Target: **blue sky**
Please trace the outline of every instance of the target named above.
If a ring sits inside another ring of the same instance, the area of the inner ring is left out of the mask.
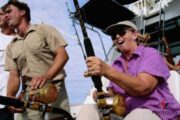
[[[70,100],[70,104],[80,104],[84,101],[86,96],[89,92],[90,88],[93,86],[92,82],[90,78],[84,78],[83,73],[87,70],[86,66],[80,46],[78,44],[77,37],[75,33],[75,31],[72,25],[72,21],[69,16],[69,12],[67,11],[67,7],[66,3],[68,3],[71,12],[74,12],[74,7],[73,0],[20,0],[24,2],[25,2],[30,6],[32,19],[32,23],[42,23],[49,24],[57,28],[62,34],[67,41],[68,43],[67,50],[70,58],[68,62],[65,67],[66,73],[67,71],[66,85],[68,93]],[[96,56],[101,57],[99,58],[105,59],[104,53],[101,45],[99,36],[94,32],[90,30],[88,30],[88,34],[92,42]],[[95,30],[99,31],[103,40],[104,45],[107,52],[112,44],[110,38],[104,34],[99,30],[95,28]],[[76,28],[77,28],[81,43],[83,44],[83,40],[82,33],[80,27],[76,23]],[[81,6],[85,4],[88,0],[79,0],[79,2]],[[1,6],[7,2],[9,0],[0,0],[0,4]]]

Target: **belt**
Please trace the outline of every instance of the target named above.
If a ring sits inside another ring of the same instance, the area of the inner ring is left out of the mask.
[[[60,82],[63,82],[64,80],[65,79],[61,80],[54,80],[50,83],[56,84]]]
[[[21,77],[24,82],[27,81],[33,80],[32,79],[32,77],[27,76],[23,76]]]
[[[22,76],[22,79],[25,83],[25,81],[29,81],[32,80],[32,77],[26,76]],[[56,80],[52,80],[51,83],[56,84],[60,82],[63,82],[65,80],[63,79],[60,79]]]

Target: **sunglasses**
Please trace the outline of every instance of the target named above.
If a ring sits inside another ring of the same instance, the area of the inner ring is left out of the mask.
[[[127,30],[125,29],[123,30],[121,30],[116,32],[111,35],[111,39],[114,40],[116,39],[116,36],[117,34],[122,37],[123,36],[126,34]]]

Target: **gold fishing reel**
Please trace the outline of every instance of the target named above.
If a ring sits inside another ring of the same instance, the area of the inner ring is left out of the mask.
[[[48,84],[45,84],[42,88],[34,90],[30,90],[29,95],[29,100],[31,100],[37,102],[41,102],[46,104],[55,102],[56,99],[58,95],[58,91],[55,85],[51,83],[46,83]]]
[[[114,113],[120,116],[124,116],[126,111],[126,103],[124,97],[119,95],[116,95],[112,97],[108,97],[101,99],[97,99],[97,104],[99,108],[106,108],[111,109],[110,112],[110,113]]]
[[[108,105],[112,106],[113,109],[112,110],[113,112],[120,116],[124,116],[126,111],[126,103],[124,97],[123,97],[119,95],[115,95],[113,99],[113,103]]]

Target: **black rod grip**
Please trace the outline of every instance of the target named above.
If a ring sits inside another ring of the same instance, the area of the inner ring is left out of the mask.
[[[0,104],[6,105],[9,106],[13,106],[19,108],[24,107],[24,102],[20,101],[20,100],[8,97],[0,96]]]

